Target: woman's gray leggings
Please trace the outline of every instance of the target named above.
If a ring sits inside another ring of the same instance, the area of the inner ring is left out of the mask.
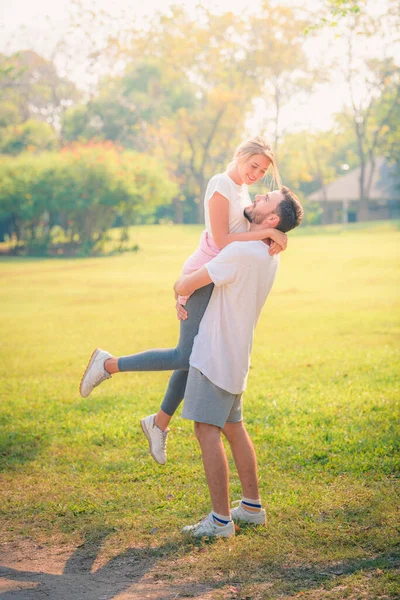
[[[198,332],[199,326],[210,299],[214,284],[209,284],[193,293],[188,300],[185,308],[188,313],[188,319],[180,322],[180,336],[178,344],[175,349],[154,349],[131,355],[118,358],[118,367],[120,371],[152,371],[175,370],[170,378],[165,396],[160,408],[171,417],[183,399],[188,375],[189,361],[194,339]]]

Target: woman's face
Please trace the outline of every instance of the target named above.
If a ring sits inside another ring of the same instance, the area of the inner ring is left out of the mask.
[[[257,154],[242,162],[241,162],[239,158],[238,165],[238,171],[243,183],[247,185],[251,185],[262,178],[267,171],[271,163],[270,159],[263,155]]]

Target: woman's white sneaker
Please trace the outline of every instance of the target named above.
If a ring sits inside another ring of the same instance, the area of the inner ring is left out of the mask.
[[[257,525],[262,525],[266,524],[266,513],[265,509],[261,508],[259,512],[251,512],[246,510],[240,502],[238,507],[231,509],[231,517],[234,522],[242,522]]]
[[[155,461],[160,464],[165,464],[167,457],[166,453],[167,437],[169,432],[169,428],[164,431],[155,424],[155,413],[145,418],[141,419],[140,423],[143,431],[149,443],[150,452]]]
[[[214,537],[218,536],[223,537],[230,537],[235,535],[235,529],[233,521],[231,521],[225,525],[221,526],[215,523],[212,512],[195,525],[186,526],[182,529],[182,533],[190,535],[197,538],[206,537]]]
[[[89,396],[93,389],[105,380],[112,377],[105,369],[104,364],[108,358],[112,358],[112,355],[106,351],[97,348],[93,353],[91,357],[81,380],[80,387],[80,395],[85,398]]]

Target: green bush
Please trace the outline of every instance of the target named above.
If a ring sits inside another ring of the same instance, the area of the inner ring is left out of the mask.
[[[124,228],[131,224],[138,216],[149,215],[161,204],[169,204],[178,191],[176,185],[168,179],[165,168],[149,156],[130,151],[120,152],[111,142],[103,143],[75,144],[65,148],[58,153],[22,154],[16,157],[1,157],[0,162],[0,218],[11,218],[14,247],[30,254],[53,254],[57,240],[57,254],[66,252],[83,255],[100,252],[108,231],[117,218],[122,227],[122,242],[124,238]]]
[[[58,144],[58,140],[56,132],[50,124],[38,121],[33,119],[29,119],[25,123],[0,127],[0,152],[4,154],[16,155],[25,151],[51,151],[57,149]],[[1,115],[0,117],[0,126],[1,126]]]

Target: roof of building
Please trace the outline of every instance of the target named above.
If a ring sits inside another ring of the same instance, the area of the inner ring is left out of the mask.
[[[369,200],[381,201],[384,200],[396,200],[400,199],[400,182],[398,176],[395,179],[395,169],[393,165],[389,165],[388,161],[383,157],[377,157],[375,160],[375,168],[373,172],[369,196]],[[359,189],[360,167],[357,167],[336,180],[325,186],[325,194],[322,188],[311,194],[308,199],[312,201],[330,202],[355,201],[359,201]],[[366,167],[366,181],[368,181],[372,163],[368,163]]]

